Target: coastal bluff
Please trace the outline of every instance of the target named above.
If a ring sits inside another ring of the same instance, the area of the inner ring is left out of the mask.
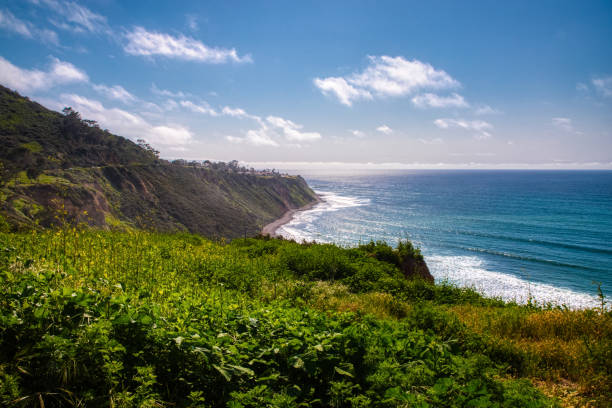
[[[52,111],[4,87],[0,87],[0,187],[2,199],[0,203],[0,230],[11,231],[47,227],[60,223],[84,223],[95,227],[152,229],[160,231],[187,231],[215,239],[258,235],[263,226],[279,218],[289,210],[302,207],[317,200],[316,196],[302,177],[283,174],[273,171],[258,171],[239,166],[238,162],[220,163],[177,160],[172,162],[158,158],[158,154],[144,139],[136,143],[102,129],[93,121],[82,119],[78,113],[68,108],[62,113]]]

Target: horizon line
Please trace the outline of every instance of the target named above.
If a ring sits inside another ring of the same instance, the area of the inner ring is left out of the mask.
[[[238,160],[241,165],[258,169],[268,168],[296,170],[330,170],[329,167],[334,168],[331,170],[561,170],[612,170],[612,162],[603,163],[601,162],[590,162],[536,163],[532,164],[528,163],[502,163],[498,164],[484,163],[412,163],[390,162],[352,162],[330,161],[256,161]],[[220,161],[232,161],[230,160],[217,160]]]

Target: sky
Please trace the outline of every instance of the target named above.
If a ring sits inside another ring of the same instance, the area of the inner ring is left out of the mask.
[[[56,111],[69,106],[113,132],[133,140],[144,138],[168,159],[241,161],[255,167],[374,168],[612,168],[612,1],[376,1],[238,2],[89,0],[76,2],[60,0],[5,0],[0,7],[0,83]]]

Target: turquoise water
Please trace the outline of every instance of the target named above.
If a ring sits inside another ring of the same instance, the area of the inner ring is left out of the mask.
[[[302,172],[309,184],[325,198],[325,202],[308,211],[301,213],[278,231],[285,237],[353,245],[373,239],[394,243],[401,238],[408,238],[421,248],[434,277],[477,289],[485,294],[525,302],[531,295],[535,300],[576,307],[594,306],[597,302],[597,287],[592,281],[601,282],[605,293],[612,294],[612,171],[410,171],[331,174]]]

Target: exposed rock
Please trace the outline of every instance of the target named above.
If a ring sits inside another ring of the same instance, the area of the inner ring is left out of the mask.
[[[426,263],[422,257],[418,258],[412,257],[406,257],[401,260],[400,267],[406,278],[411,279],[419,278],[429,282],[434,283],[434,278],[431,274]]]

